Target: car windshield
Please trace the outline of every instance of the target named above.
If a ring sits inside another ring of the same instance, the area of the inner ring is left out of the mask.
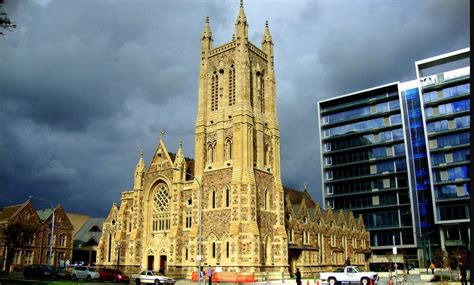
[[[90,273],[91,272],[95,272],[96,271],[95,268],[89,268]]]
[[[124,274],[119,270],[115,270],[114,273],[117,274]]]
[[[355,271],[355,273],[364,271],[359,268],[360,267],[355,266],[353,267]]]

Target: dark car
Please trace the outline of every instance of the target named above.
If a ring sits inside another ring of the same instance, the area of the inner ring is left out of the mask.
[[[110,281],[120,283],[128,283],[130,282],[130,278],[122,272],[119,270],[104,268],[103,268],[99,270],[100,277],[99,278],[100,281]]]
[[[45,265],[35,264],[26,267],[23,272],[24,277],[28,279],[29,278],[45,278],[58,279],[58,276],[54,267],[49,265]]]

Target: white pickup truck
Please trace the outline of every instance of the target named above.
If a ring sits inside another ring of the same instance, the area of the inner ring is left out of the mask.
[[[330,285],[334,285],[340,282],[350,282],[359,283],[365,285],[369,285],[371,280],[374,283],[378,282],[378,274],[375,272],[365,272],[356,266],[346,266],[345,268],[341,268],[333,272],[324,272],[320,273],[320,280],[327,281]]]

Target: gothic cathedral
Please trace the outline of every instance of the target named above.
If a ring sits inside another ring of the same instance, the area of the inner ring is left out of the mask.
[[[122,193],[120,208],[114,203],[104,224],[104,231],[99,244],[98,264],[113,266],[120,262],[121,268],[128,272],[142,269],[165,270],[167,274],[184,277],[197,269],[199,250],[199,236],[202,236],[202,266],[210,265],[232,272],[285,272],[288,266],[288,247],[284,216],[284,194],[280,173],[280,132],[276,109],[275,81],[272,36],[266,23],[261,46],[257,47],[249,42],[247,20],[241,3],[235,26],[235,34],[231,42],[213,48],[213,39],[208,18],[205,23],[201,38],[198,110],[195,127],[195,160],[185,158],[181,143],[175,154],[168,151],[161,137],[150,164],[146,167],[142,153],[135,170],[133,190]]]

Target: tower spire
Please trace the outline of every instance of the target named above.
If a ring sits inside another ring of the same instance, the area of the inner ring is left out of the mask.
[[[248,25],[243,5],[243,0],[241,0],[240,3],[239,13],[238,14],[235,25],[236,27],[236,35],[238,40],[241,39],[247,39],[248,37]]]
[[[205,22],[204,29],[201,36],[201,49],[204,50],[210,50],[212,47],[212,43],[213,41],[212,36],[212,32],[210,26],[209,20],[209,16],[207,16]]]

